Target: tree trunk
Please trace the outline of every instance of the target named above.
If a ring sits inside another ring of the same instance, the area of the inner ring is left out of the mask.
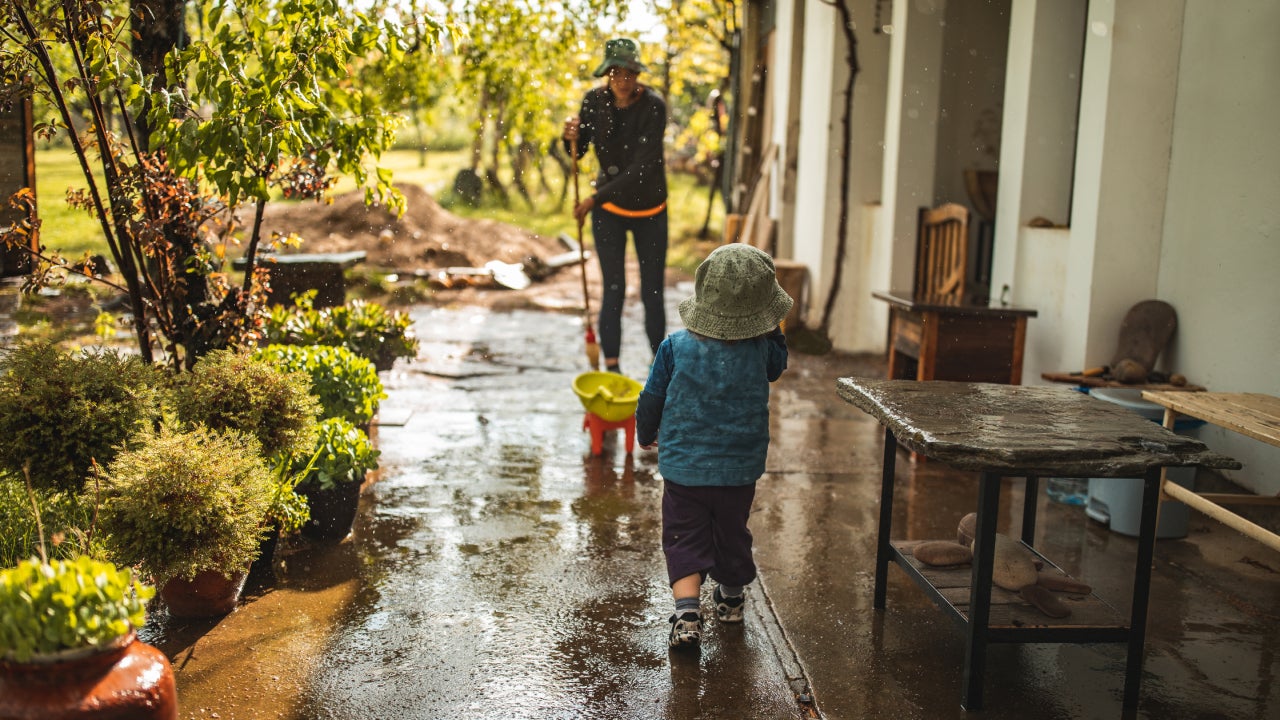
[[[824,308],[819,331],[825,337],[829,336],[831,315],[841,286],[846,253],[849,216],[850,159],[852,140],[852,110],[855,79],[860,69],[857,57],[857,43],[851,11],[846,0],[834,0],[833,5],[841,17],[840,27],[845,37],[847,49],[846,60],[849,70],[848,78],[845,84],[841,148],[838,158],[840,163],[839,198],[839,211],[832,281]]]
[[[186,46],[186,37],[184,17],[186,0],[131,0],[131,28],[133,33],[132,52],[145,74],[152,77],[152,90],[159,90],[167,87],[164,59],[172,50]],[[140,149],[145,152],[150,148],[149,136],[151,131],[145,111],[134,121],[138,132],[138,141]]]

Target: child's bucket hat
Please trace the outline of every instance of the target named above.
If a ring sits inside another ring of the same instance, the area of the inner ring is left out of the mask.
[[[700,335],[723,340],[740,340],[762,335],[777,327],[791,309],[794,301],[777,282],[774,262],[768,254],[752,246],[741,243],[731,243],[715,249],[698,267],[695,274],[695,295],[681,302],[679,312],[687,328]]]
[[[633,40],[626,38],[615,38],[607,41],[605,45],[605,51],[603,63],[594,71],[594,77],[603,77],[612,67],[621,67],[629,69],[637,73],[647,72],[646,66],[639,61],[639,52],[636,44]]]

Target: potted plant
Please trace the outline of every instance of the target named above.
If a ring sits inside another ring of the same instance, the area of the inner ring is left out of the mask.
[[[311,378],[307,374],[285,371],[280,365],[246,352],[224,349],[210,352],[197,361],[190,371],[173,376],[169,386],[170,401],[176,416],[186,427],[202,424],[216,431],[236,430],[251,434],[258,440],[265,457],[296,452],[310,446],[316,420],[321,408],[311,391]]]
[[[138,447],[121,453],[108,468],[100,521],[109,553],[122,564],[139,567],[159,588],[159,595],[172,614],[182,616],[210,616],[226,614],[237,606],[251,560],[258,554],[264,524],[274,486],[254,438],[234,431],[217,432],[198,424],[187,430],[175,430],[170,419],[158,431],[146,433]]]
[[[287,536],[300,532],[312,518],[307,497],[297,491],[297,485],[312,468],[319,454],[318,450],[311,453],[310,458],[300,471],[295,469],[296,454],[278,453],[267,460],[273,484],[271,497],[266,514],[266,527],[261,541],[258,555],[250,565],[249,578],[269,576],[272,571],[275,551],[282,535]]]
[[[79,492],[91,475],[94,462],[105,466],[121,448],[131,444],[136,433],[157,418],[159,371],[136,358],[113,351],[67,353],[44,341],[16,344],[0,358],[0,467],[19,479],[26,471],[37,488]]]
[[[177,419],[187,428],[200,424],[216,431],[236,430],[252,434],[259,442],[273,478],[272,498],[267,510],[259,552],[250,569],[251,575],[262,576],[270,569],[280,534],[297,532],[307,520],[307,501],[293,491],[298,479],[289,472],[295,454],[312,448],[320,402],[311,394],[311,378],[308,374],[287,371],[266,359],[230,349],[209,352],[187,372],[174,376],[169,384],[169,402]]]
[[[311,379],[310,391],[320,401],[322,418],[342,418],[354,425],[368,428],[377,411],[379,402],[387,397],[376,370],[370,362],[343,347],[316,345],[289,345],[271,344],[257,350],[254,356],[270,361],[286,371],[306,373]]]
[[[380,452],[374,448],[364,432],[343,418],[328,418],[320,423],[315,450],[309,464],[296,460],[292,471],[299,480],[297,491],[307,498],[310,516],[302,530],[303,534],[317,539],[340,540],[349,534],[354,523],[361,487],[368,472],[377,468]]]
[[[380,304],[363,300],[352,300],[345,305],[316,309],[313,303],[316,292],[312,290],[296,297],[294,307],[274,306],[266,321],[264,329],[267,341],[272,344],[316,345],[341,346],[372,362],[377,371],[389,370],[397,358],[413,358],[417,356],[419,344],[412,332],[412,321],[405,312],[389,311]]]
[[[137,580],[131,572],[84,555],[73,559],[44,561],[32,558],[0,572],[0,686],[0,718],[62,718],[127,717],[145,720],[177,718],[176,688],[172,669],[164,653],[138,640],[135,632],[145,621],[145,603],[155,591]]]

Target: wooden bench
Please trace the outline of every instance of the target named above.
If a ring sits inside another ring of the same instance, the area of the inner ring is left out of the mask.
[[[1280,448],[1280,398],[1259,393],[1175,392],[1147,390],[1143,392],[1143,398],[1166,408],[1163,425],[1172,428],[1179,414],[1199,419]],[[1245,493],[1196,493],[1161,477],[1161,499],[1177,500],[1202,513],[1275,550],[1280,551],[1280,536],[1222,507],[1226,504],[1244,504],[1280,506],[1280,496],[1261,496]]]
[[[364,262],[367,256],[366,251],[350,251],[337,253],[262,255],[258,257],[258,265],[267,270],[269,281],[268,301],[273,304],[289,305],[293,303],[293,296],[312,289],[317,291],[314,307],[331,307],[345,304],[345,284],[344,271],[358,263]],[[232,265],[242,271],[246,264],[243,258],[237,258]]]

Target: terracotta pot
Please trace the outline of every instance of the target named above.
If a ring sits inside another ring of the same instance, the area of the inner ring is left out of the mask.
[[[177,718],[177,696],[173,671],[165,655],[155,648],[138,640],[132,632],[108,647],[78,650],[38,657],[27,663],[0,662],[0,720],[58,720],[103,719],[170,720]]]
[[[204,571],[198,574],[190,581],[175,577],[164,583],[158,594],[173,617],[209,617],[225,615],[234,610],[238,604],[247,578],[247,569],[229,577],[217,571]]]
[[[304,486],[298,488],[298,492],[307,498],[310,510],[310,519],[302,529],[302,534],[314,539],[327,540],[341,540],[350,534],[356,516],[361,488],[361,482],[351,482],[338,485],[330,489],[317,489]]]

